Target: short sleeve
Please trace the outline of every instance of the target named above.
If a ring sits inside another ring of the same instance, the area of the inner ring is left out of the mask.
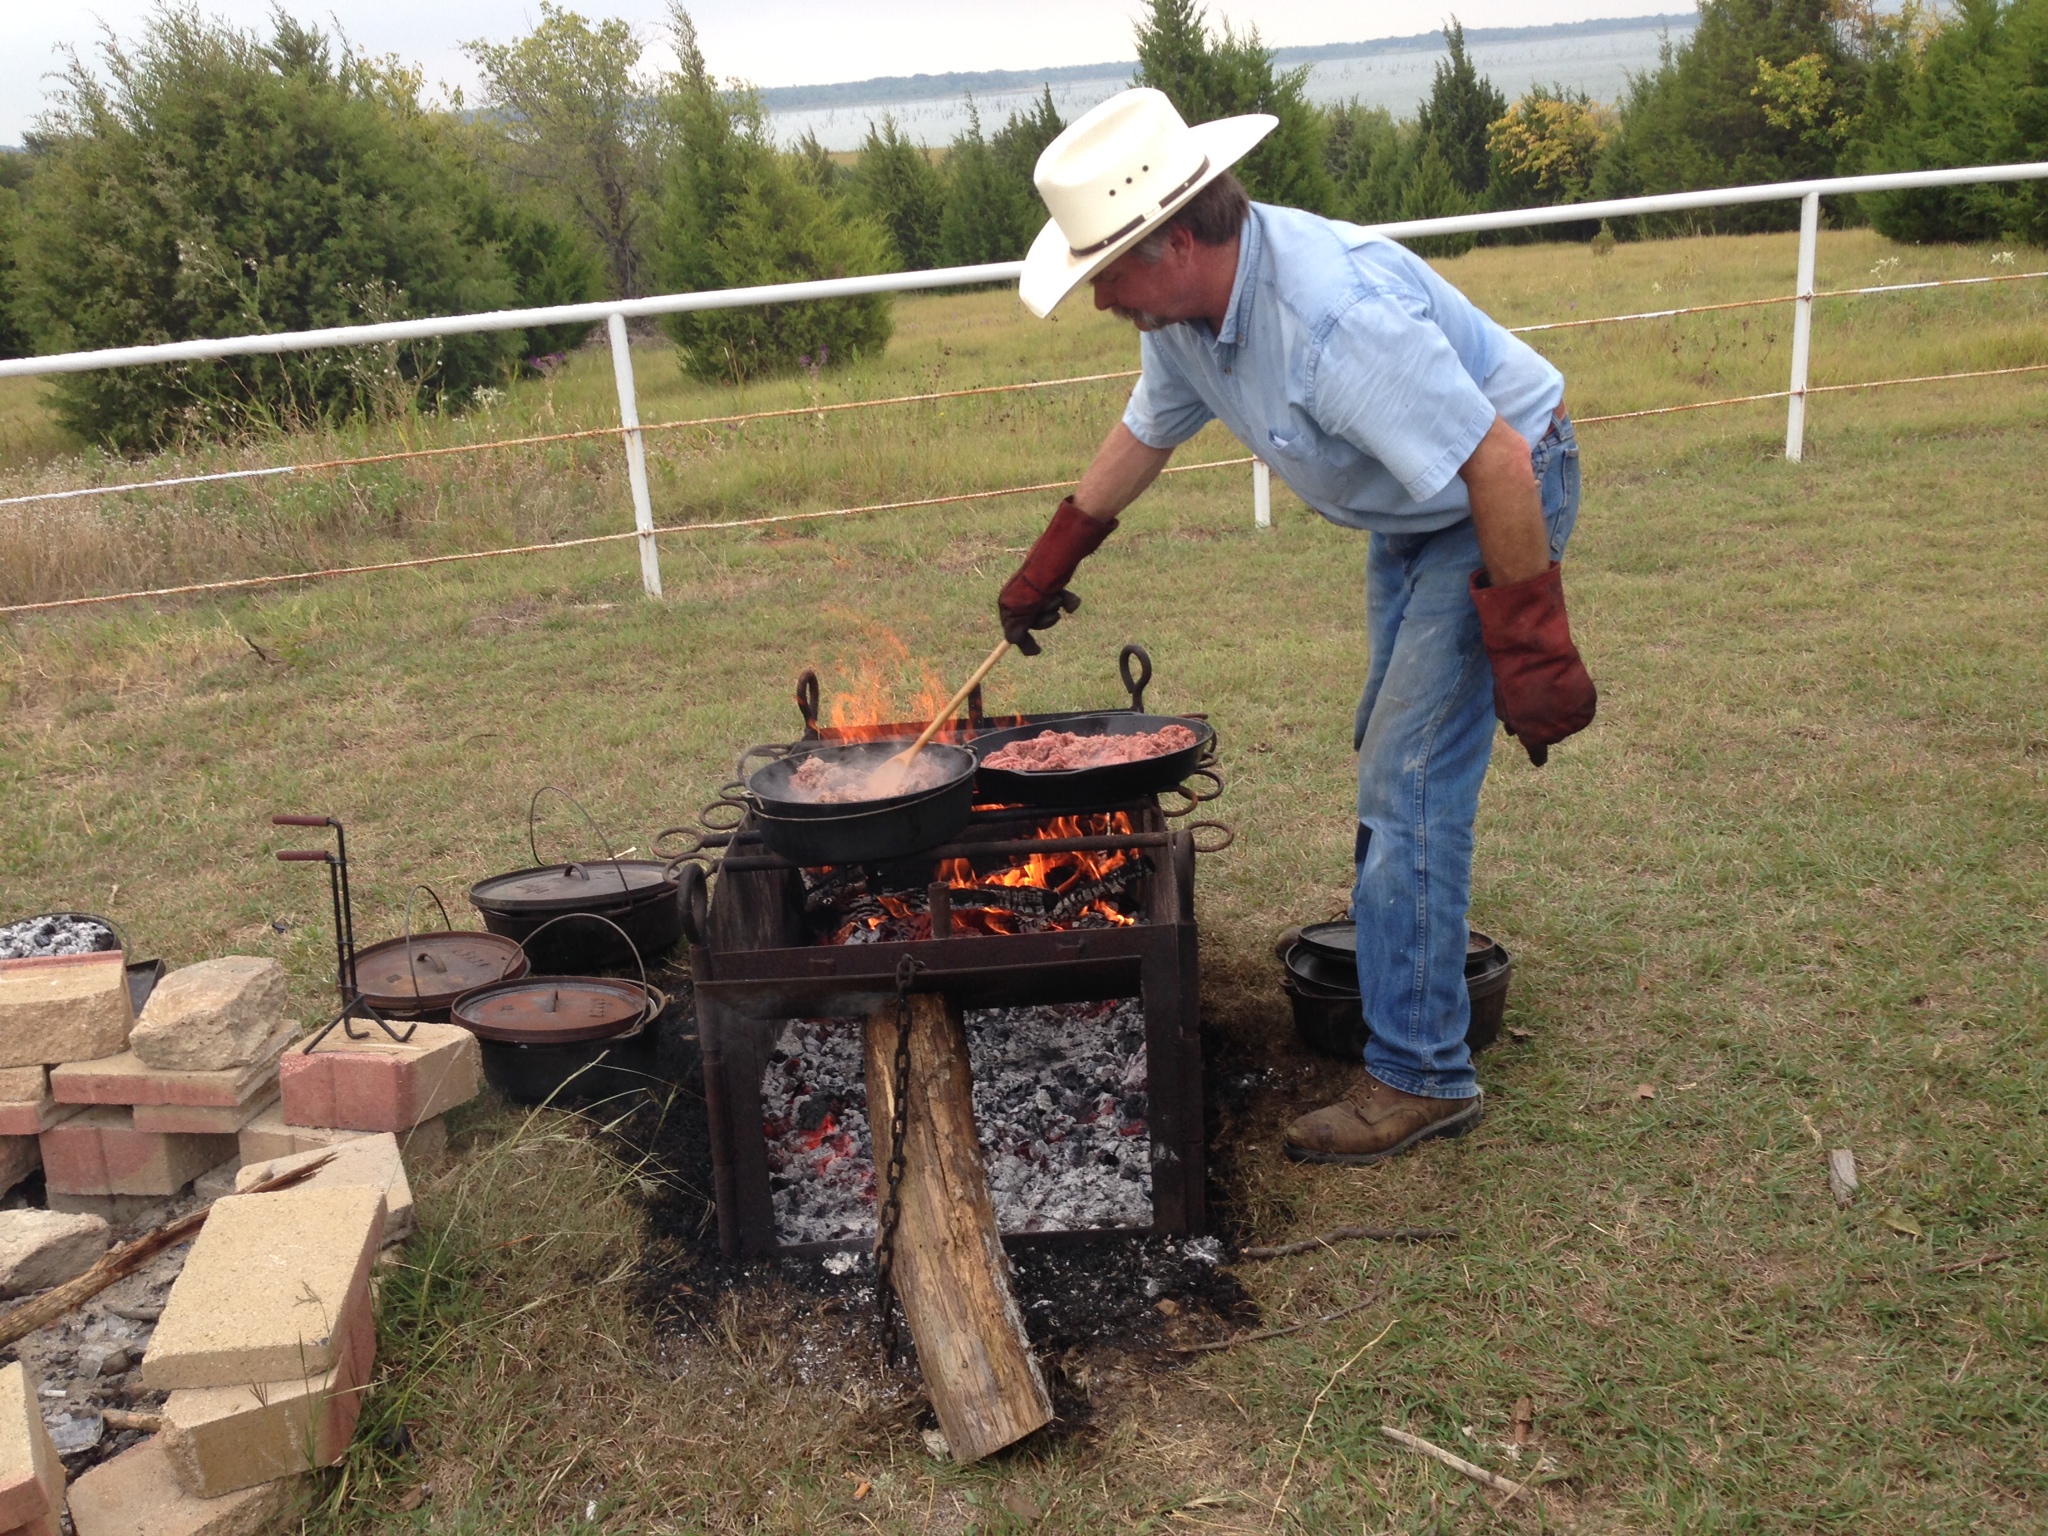
[[[1152,332],[1141,336],[1141,376],[1133,390],[1123,418],[1124,425],[1141,442],[1155,449],[1173,448],[1191,438],[1214,417],[1212,412]]]
[[[1419,296],[1375,285],[1337,317],[1314,356],[1307,383],[1307,409],[1319,426],[1381,462],[1417,502],[1426,502],[1445,489],[1494,424],[1497,409],[1468,372]]]

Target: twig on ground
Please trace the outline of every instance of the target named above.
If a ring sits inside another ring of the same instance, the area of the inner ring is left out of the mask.
[[[1970,1258],[1958,1260],[1932,1267],[1927,1273],[1934,1274],[1948,1274],[1981,1267],[2009,1259],[2013,1256],[2007,1251],[1994,1251]]]
[[[159,1414],[135,1412],[112,1407],[102,1410],[102,1417],[107,1428],[114,1431],[137,1430],[153,1434],[163,1430],[164,1418]]]
[[[1241,1250],[1239,1256],[1244,1259],[1266,1259],[1313,1251],[1340,1241],[1359,1240],[1413,1242],[1437,1239],[1456,1239],[1462,1234],[1457,1228],[1385,1228],[1345,1226],[1317,1236],[1270,1246],[1248,1247]]]
[[[1373,1304],[1379,1298],[1375,1295],[1333,1312],[1289,1325],[1239,1334],[1225,1339],[1196,1344],[1169,1346],[1169,1353],[1194,1353],[1215,1351],[1292,1334],[1310,1327],[1326,1323],[1359,1311]]]
[[[1433,1459],[1452,1470],[1485,1486],[1513,1497],[1533,1492],[1529,1486],[1506,1478],[1468,1461],[1422,1438],[1391,1426],[1381,1425],[1381,1435],[1395,1443]]]
[[[1269,1532],[1279,1519],[1306,1441],[1320,1407],[1338,1381],[1362,1356],[1385,1338],[1397,1320],[1392,1321],[1333,1372],[1313,1401],[1294,1449],[1282,1487],[1274,1502],[1268,1525]]]
[[[135,1272],[160,1253],[192,1237],[206,1221],[211,1204],[111,1250],[83,1274],[0,1315],[0,1347],[4,1347],[57,1320],[114,1283]],[[309,1164],[258,1183],[242,1194],[269,1192],[299,1184],[327,1165],[334,1155],[330,1153]]]

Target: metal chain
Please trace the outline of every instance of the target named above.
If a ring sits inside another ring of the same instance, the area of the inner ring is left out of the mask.
[[[910,987],[921,962],[907,955],[900,959],[895,976],[897,991],[897,1026],[892,1068],[893,1083],[890,1150],[886,1165],[884,1198],[879,1211],[875,1253],[878,1326],[884,1367],[894,1363],[900,1340],[891,1298],[895,1237],[901,1214],[901,1184],[906,1165],[908,1099],[911,1063],[910,1052],[911,1018]]]

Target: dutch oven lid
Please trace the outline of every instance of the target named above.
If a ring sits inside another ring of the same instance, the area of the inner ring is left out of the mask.
[[[1307,925],[1300,930],[1299,941],[1322,958],[1352,963],[1356,953],[1356,924],[1349,919]],[[1496,948],[1496,941],[1489,936],[1468,927],[1468,958]]]
[[[470,887],[470,898],[476,907],[509,913],[602,910],[635,902],[674,884],[667,864],[646,860],[623,859],[530,868],[488,878]]]
[[[451,1019],[485,1040],[528,1045],[555,1045],[597,1040],[625,1033],[639,1026],[649,1012],[651,997],[636,981],[593,977],[540,976],[488,985],[458,999],[452,1007]]]
[[[402,937],[378,943],[357,953],[355,963],[357,984],[374,1004],[381,999],[411,1000],[450,997],[522,972],[526,967],[524,952],[514,940],[486,933],[463,931],[431,931],[412,935],[408,962],[408,941]]]

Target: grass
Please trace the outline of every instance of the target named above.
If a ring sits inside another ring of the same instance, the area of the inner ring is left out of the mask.
[[[1344,1248],[1238,1268],[1273,1324],[1373,1298],[1358,1314],[1164,1373],[1113,1355],[1065,1364],[1092,1400],[1092,1424],[969,1470],[931,1461],[908,1408],[880,1393],[856,1326],[775,1285],[728,1300],[697,1329],[655,1325],[635,1303],[644,1209],[663,1202],[663,1170],[622,1167],[575,1121],[478,1109],[449,1171],[422,1181],[412,1267],[385,1287],[383,1379],[354,1461],[308,1520],[318,1532],[976,1530],[1474,1530],[1539,1522],[1378,1438],[1384,1421],[1521,1476],[1500,1447],[1517,1397],[1536,1399],[1548,1526],[1596,1532],[2032,1531],[2048,1511],[2044,1174],[2048,1172],[2048,670],[2040,644],[2045,383],[2021,378],[1817,400],[1804,465],[1785,464],[1777,404],[1586,429],[1586,504],[1569,564],[1575,623],[1602,691],[1601,721],[1539,771],[1503,750],[1481,809],[1473,919],[1518,953],[1509,1037],[1482,1064],[1490,1115],[1478,1134],[1374,1171],[1294,1168],[1277,1155],[1278,1125],[1343,1079],[1296,1050],[1266,948],[1274,929],[1330,910],[1349,882],[1350,708],[1363,673],[1358,542],[1281,496],[1273,533],[1252,530],[1243,471],[1180,476],[1153,491],[1082,575],[1086,603],[1037,661],[1007,663],[989,684],[995,709],[1113,700],[1116,645],[1149,645],[1162,706],[1209,709],[1221,732],[1238,846],[1202,866],[1204,1016],[1217,1060],[1260,1075],[1217,1146],[1233,1219],[1261,1239],[1352,1223],[1458,1225],[1455,1244]],[[986,647],[989,595],[1050,508],[1044,497],[668,542],[666,603],[643,602],[627,546],[368,578],[222,601],[19,621],[4,638],[0,906],[101,909],[174,963],[228,950],[279,955],[310,1013],[327,966],[322,888],[270,858],[272,809],[329,809],[349,821],[365,930],[392,932],[413,880],[451,889],[526,860],[522,808],[537,783],[569,785],[622,844],[692,816],[745,743],[791,734],[790,679],[811,663],[840,691],[891,632],[938,675],[960,674]],[[1071,474],[1111,416],[1112,390],[659,440],[658,517],[809,506]],[[1510,322],[1781,291],[1793,243],[1762,238],[1474,252],[1444,268]],[[384,513],[343,504],[297,526],[307,555],[428,547],[494,528],[610,526],[626,505],[611,451],[395,478]],[[1550,336],[1580,414],[1784,385],[1782,310]],[[2042,300],[2017,285],[1823,306],[1814,343],[1817,382],[2048,358]],[[1001,294],[906,301],[889,358],[825,387],[840,394],[1123,365],[1129,335],[1084,315],[1029,327]],[[1822,286],[1991,270],[1986,249],[1893,250],[1865,233],[1826,235]],[[504,403],[504,424],[603,419],[602,356]],[[669,376],[645,357],[642,410],[653,420],[718,403]],[[289,544],[223,541],[187,558],[167,531],[162,559],[270,568]],[[168,531],[230,519],[196,497],[124,516]],[[1825,1149],[1855,1148],[1865,1188],[1846,1210],[1828,1196]],[[567,813],[541,825],[542,855],[590,849]],[[81,562],[67,583],[172,568]],[[402,1421],[411,1449],[380,1450],[378,1432]],[[804,399],[784,383],[747,404]]]

